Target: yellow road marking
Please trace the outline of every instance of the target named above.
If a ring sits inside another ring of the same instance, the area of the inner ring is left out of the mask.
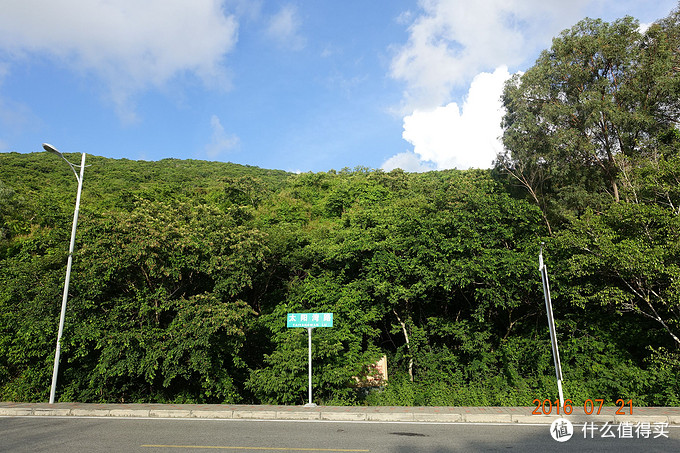
[[[183,445],[141,445],[141,447],[158,448],[174,448],[197,449],[216,449],[239,450],[256,450],[260,451],[264,450],[275,451],[296,451],[319,452],[370,452],[370,450],[364,449],[333,449],[311,448],[297,448],[275,447],[254,447],[232,446],[205,446]]]

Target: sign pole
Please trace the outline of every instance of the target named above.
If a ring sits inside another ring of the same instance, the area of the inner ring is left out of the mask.
[[[304,406],[311,407],[317,406],[312,401],[312,333],[313,327],[307,327],[308,333],[308,394],[309,396],[308,403]]]
[[[288,313],[286,317],[287,323],[287,328],[306,328],[308,332],[308,403],[304,405],[307,407],[313,407],[317,405],[312,402],[312,329],[318,327],[333,327],[333,313]]]
[[[543,243],[542,242],[539,258],[539,270],[541,273],[542,282],[548,321],[550,332],[550,336],[554,362],[556,373],[558,392],[561,406],[564,407],[564,400],[562,386],[562,382],[563,378],[557,341],[555,324],[553,314],[548,280],[547,269],[543,261],[542,250]]]

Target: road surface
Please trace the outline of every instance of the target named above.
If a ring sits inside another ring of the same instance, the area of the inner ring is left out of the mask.
[[[588,451],[621,453],[629,451],[662,452],[680,452],[680,427],[665,428],[665,435],[636,438],[635,433],[630,431],[633,438],[601,438],[599,429],[590,431],[586,439],[580,427],[575,427],[572,439],[562,443],[555,441],[550,433],[550,425],[502,424],[346,422],[304,422],[239,420],[122,418],[100,417],[87,418],[73,417],[0,417],[0,452],[139,452],[148,453],[225,452],[314,452],[433,453],[501,451],[505,452]]]

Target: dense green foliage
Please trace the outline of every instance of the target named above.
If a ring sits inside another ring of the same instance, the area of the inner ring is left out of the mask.
[[[222,163],[172,160],[140,162],[88,156],[62,349],[57,400],[300,404],[307,396],[307,331],[285,327],[288,312],[334,312],[334,327],[314,330],[314,400],[324,404],[446,405],[531,405],[534,398],[556,398],[556,385],[537,259],[541,241],[551,277],[566,396],[578,404],[588,398],[633,399],[635,405],[680,405],[680,172],[678,15],[676,11],[641,34],[630,17],[611,24],[587,20],[564,32],[527,73],[509,82],[504,93],[506,155],[500,156],[495,170],[445,171],[416,174],[360,168],[298,175]],[[46,401],[49,391],[76,183],[69,167],[53,154],[0,154],[0,400]],[[388,356],[390,378],[382,389],[365,389],[355,384],[383,354]]]

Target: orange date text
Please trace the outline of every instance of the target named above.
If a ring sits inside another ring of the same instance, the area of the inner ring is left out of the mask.
[[[549,399],[534,399],[533,402],[536,408],[532,411],[532,415],[549,415],[553,414],[560,415],[570,415],[573,411],[574,405],[571,399],[565,399],[562,406],[559,400],[553,401]],[[586,415],[599,415],[604,405],[604,399],[594,398],[596,399],[587,399],[583,404],[583,410]],[[617,399],[615,403],[617,407],[615,415],[633,415],[633,409],[632,398],[627,401],[623,399]]]

